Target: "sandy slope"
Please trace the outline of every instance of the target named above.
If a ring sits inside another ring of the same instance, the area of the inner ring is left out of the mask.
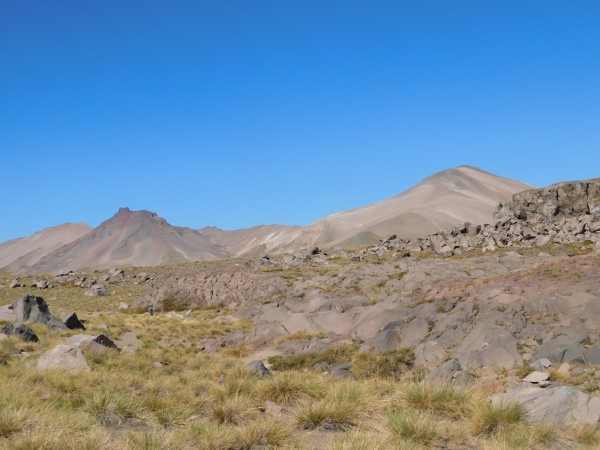
[[[5,242],[0,244],[0,267],[5,267],[9,270],[14,272],[37,263],[45,256],[65,245],[76,240],[90,232],[93,228],[84,223],[67,223],[57,226],[46,228],[29,236]]]
[[[466,221],[474,223],[488,223],[498,202],[510,200],[513,194],[531,188],[528,184],[494,175],[477,168],[465,165],[437,173],[406,191],[392,198],[362,207],[328,216],[304,228],[302,233],[293,245],[316,245],[321,246],[350,245],[371,243],[375,239],[394,233],[407,238],[422,236]]]

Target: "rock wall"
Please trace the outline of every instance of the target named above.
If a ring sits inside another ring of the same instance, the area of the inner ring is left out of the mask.
[[[551,219],[565,217],[576,217],[585,215],[600,216],[600,178],[584,181],[562,182],[540,189],[529,190],[514,194],[511,209],[513,214],[520,219],[535,222],[542,218]]]

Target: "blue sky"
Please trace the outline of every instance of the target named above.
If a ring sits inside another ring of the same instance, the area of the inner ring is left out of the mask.
[[[466,164],[541,186],[561,180],[600,177],[600,3],[589,1],[310,1],[24,1],[0,2],[0,188],[2,192],[0,241],[30,234],[42,228],[69,221],[96,225],[124,206],[155,211],[173,224],[199,228],[210,224],[231,230],[263,223],[306,224],[328,214],[388,198],[442,169]]]

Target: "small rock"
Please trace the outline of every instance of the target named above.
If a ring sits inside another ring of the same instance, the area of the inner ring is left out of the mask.
[[[577,368],[572,369],[570,374],[574,377],[577,377],[585,374],[585,370],[584,369],[580,367],[575,367]]]
[[[557,371],[560,375],[566,376],[570,375],[570,364],[568,363],[564,363],[560,365]]]
[[[247,364],[247,369],[253,374],[261,378],[267,378],[272,376],[270,370],[264,365],[263,361],[259,360],[254,360]]]
[[[118,305],[119,309],[129,309],[129,305],[128,304],[124,302],[120,302]]]
[[[547,372],[538,371],[534,371],[528,375],[524,378],[523,377],[523,381],[536,384],[547,380],[551,377],[550,376]]]
[[[351,378],[352,376],[352,363],[350,362],[346,362],[333,367],[331,374],[333,377],[340,378]]]

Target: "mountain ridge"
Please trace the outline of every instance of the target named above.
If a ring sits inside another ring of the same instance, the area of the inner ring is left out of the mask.
[[[305,226],[263,225],[237,230],[222,230],[214,226],[197,229],[173,226],[155,213],[147,210],[133,211],[126,207],[120,208],[114,216],[100,224],[97,228],[88,230],[60,246],[55,246],[38,252],[33,260],[24,255],[17,255],[7,264],[0,264],[6,271],[51,272],[85,268],[103,268],[119,265],[148,266],[200,260],[208,260],[273,253],[292,253],[317,246],[324,247],[362,245],[373,244],[386,235],[397,234],[405,238],[414,238],[467,221],[475,223],[486,223],[499,202],[508,201],[514,193],[530,189],[531,185],[495,175],[473,166],[460,166],[433,174],[410,188],[390,198],[349,210],[332,214]],[[0,244],[0,262],[8,259],[3,257],[2,246],[7,246],[9,242]],[[33,235],[22,239],[31,239]]]

